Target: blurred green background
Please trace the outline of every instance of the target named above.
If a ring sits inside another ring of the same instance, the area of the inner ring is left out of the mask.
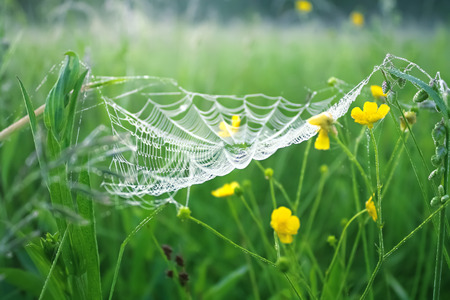
[[[295,10],[295,1],[195,1],[55,1],[20,1],[4,0],[0,6],[0,131],[26,114],[16,76],[22,80],[32,96],[35,108],[44,103],[46,94],[54,81],[65,51],[74,50],[94,75],[108,76],[149,75],[173,78],[187,90],[213,94],[239,94],[262,93],[272,96],[281,95],[294,102],[303,102],[308,91],[326,88],[327,79],[334,76],[352,85],[362,81],[389,52],[415,62],[433,76],[439,70],[444,80],[450,81],[450,30],[450,1],[311,1],[313,8],[308,14]],[[174,206],[170,207],[131,241],[125,253],[116,291],[116,299],[178,299],[176,284],[165,276],[167,266],[151,237],[153,233],[160,244],[168,244],[184,257],[191,280],[189,286],[193,299],[251,299],[251,289],[246,256],[196,225],[178,220]],[[22,247],[49,232],[54,233],[55,225],[45,205],[49,203],[47,190],[41,181],[30,130],[26,127],[0,143],[0,267],[22,269],[43,280]],[[306,255],[299,258],[305,274],[311,274],[315,264],[326,270],[334,250],[327,243],[328,234],[339,236],[342,229],[341,222],[355,213],[348,162],[337,146],[332,144],[332,150],[325,152],[311,150],[299,213],[302,226],[296,240],[309,246],[317,261]],[[375,299],[428,299],[432,288],[435,246],[435,232],[430,224],[389,260],[374,284]],[[210,192],[226,182],[249,180],[262,214],[268,238],[273,238],[270,223],[271,203],[267,182],[258,167],[252,163],[249,167],[192,188],[190,206],[193,214],[238,243],[242,241],[225,199],[215,199]],[[428,215],[408,159],[404,155],[384,200],[386,243],[388,249],[398,242]],[[125,237],[149,212],[139,207],[96,204],[97,224],[103,293],[108,294],[119,247]],[[290,196],[294,199],[306,144],[302,143],[279,151],[261,164],[274,169],[275,178],[282,183]],[[253,262],[262,299],[289,299],[288,285],[277,272]],[[435,149],[429,134],[437,117],[426,111],[420,114],[415,133],[427,160]],[[362,255],[357,255],[349,280],[345,298],[358,298],[367,282]],[[375,131],[380,143],[382,165],[388,160],[398,138],[390,118]],[[33,299],[37,297],[29,287],[18,287],[0,277],[0,294],[2,299]],[[321,166],[330,165],[330,172],[326,180],[319,211],[311,228],[305,227],[318,190]],[[260,238],[242,204],[235,198],[238,212],[257,249],[262,250]],[[98,111],[98,115],[83,119],[80,128],[83,137],[100,123],[109,124],[106,114]],[[341,122],[345,133],[354,139],[360,129],[347,115]],[[376,261],[376,225],[367,224],[372,259]],[[444,264],[442,299],[450,296],[448,267]],[[364,26],[355,26],[349,18],[351,11],[360,11],[365,18]],[[415,91],[410,85],[403,91],[400,100],[408,105]],[[369,151],[361,147],[360,154],[362,165],[369,166]],[[275,278],[276,294],[266,284],[267,278]],[[383,77],[377,76],[370,84],[381,84]],[[183,202],[187,191],[183,190],[176,195]],[[39,91],[33,92],[47,75],[47,80]],[[302,239],[302,232],[312,230],[306,241]],[[427,173],[421,169],[421,179],[426,184]],[[284,204],[282,195],[277,191],[278,204]],[[352,239],[357,229],[351,229],[347,238]],[[367,99],[359,99],[359,107]],[[360,190],[362,201],[366,195]]]

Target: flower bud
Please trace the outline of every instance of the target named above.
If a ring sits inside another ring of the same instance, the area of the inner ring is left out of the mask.
[[[277,266],[282,273],[285,273],[289,271],[290,265],[291,264],[288,258],[284,256],[280,256],[282,257],[279,257],[276,263]]]
[[[436,207],[438,206],[440,202],[440,198],[436,196],[437,197],[433,197],[430,203],[431,207]]]
[[[270,180],[273,176],[274,172],[272,168],[267,168],[264,173],[265,174],[265,178],[268,180]]]
[[[171,254],[173,250],[172,249],[169,245],[162,245],[161,247],[164,253],[168,260],[171,260]]]
[[[237,197],[239,197],[243,195],[243,191],[241,187],[240,186],[237,186],[236,188],[235,186],[234,193]]]
[[[184,260],[181,255],[177,255],[175,258],[175,261],[179,267],[183,267],[184,265]]]
[[[428,178],[430,180],[434,179],[435,178],[441,178],[445,171],[444,167],[440,166],[442,167],[439,167],[431,172]]]
[[[252,185],[250,180],[244,180],[242,183],[242,185],[243,189],[247,190],[251,189],[251,185]]]
[[[387,94],[391,88],[391,85],[389,81],[383,81],[382,86],[382,90],[384,94]]]
[[[438,192],[440,197],[443,197],[445,193],[444,188],[442,185],[439,185],[438,188]]]
[[[437,93],[441,92],[439,91],[438,80],[434,79],[431,79],[430,83],[429,84],[430,87]]]
[[[330,235],[327,237],[327,241],[330,246],[334,248],[335,247],[336,247],[337,240],[335,236],[334,235]]]
[[[173,270],[167,270],[166,272],[166,276],[169,278],[173,278]]]
[[[191,211],[188,207],[184,206],[183,206],[178,209],[177,217],[183,221],[189,219],[191,215]]]
[[[328,166],[324,164],[320,166],[320,173],[322,174],[326,174],[328,171]]]
[[[432,131],[432,137],[436,146],[437,145],[443,144],[445,138],[446,128],[442,121],[437,123],[436,122],[435,126]]]
[[[431,162],[434,167],[436,167],[440,166],[443,161],[443,157],[441,157],[437,155],[433,155],[431,158]]]
[[[413,100],[414,102],[419,103],[423,102],[424,101],[428,98],[428,94],[425,90],[421,89],[414,95]]]
[[[189,276],[187,272],[183,271],[179,273],[179,281],[181,285],[181,286],[185,286],[188,281],[189,281]]]
[[[406,84],[406,79],[402,78],[399,78],[397,82],[400,88],[403,88]]]
[[[443,145],[439,145],[441,146],[437,146],[435,150],[436,155],[442,158],[444,158],[447,153],[447,150],[445,146]]]
[[[408,128],[407,124],[408,124],[410,128],[412,125],[416,123],[416,113],[412,111],[407,111],[409,112],[404,112],[404,115],[406,119],[406,123],[402,115],[400,118],[400,127],[402,131],[406,131]]]
[[[338,83],[338,79],[335,77],[331,77],[327,80],[327,84],[330,86],[334,86]]]

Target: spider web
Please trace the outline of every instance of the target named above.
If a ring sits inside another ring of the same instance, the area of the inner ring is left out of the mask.
[[[388,55],[382,65],[375,66],[371,74],[345,94],[340,85],[309,94],[308,99],[303,103],[294,103],[282,97],[272,97],[262,94],[253,94],[241,96],[231,95],[213,95],[191,92],[179,86],[175,80],[148,76],[132,77],[97,77],[93,85],[99,85],[98,91],[105,104],[111,123],[113,134],[119,137],[117,149],[126,147],[130,151],[119,151],[113,156],[110,166],[111,172],[121,175],[105,178],[103,184],[110,193],[128,198],[149,195],[157,196],[207,181],[217,176],[223,176],[235,169],[243,169],[253,160],[264,160],[281,148],[300,143],[316,135],[318,127],[309,124],[306,120],[312,116],[326,111],[336,120],[344,115],[375,72],[391,63],[396,57]],[[237,117],[240,123],[233,127]],[[104,85],[107,81],[115,84]]]

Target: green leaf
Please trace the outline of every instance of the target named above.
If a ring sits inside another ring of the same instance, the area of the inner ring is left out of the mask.
[[[70,98],[69,104],[66,110],[66,120],[67,120],[65,128],[63,130],[63,136],[65,147],[71,146],[71,141],[73,132],[75,115],[77,104],[77,99],[82,87],[85,78],[89,70],[85,70],[80,76],[76,82],[71,95]]]
[[[25,104],[30,121],[31,130],[34,138],[36,137],[37,125],[36,117],[35,115],[33,106],[28,94],[22,82],[19,78],[17,78],[21,89]]]
[[[386,71],[396,76],[407,80],[418,85],[421,88],[427,92],[429,96],[433,99],[446,120],[448,120],[449,116],[448,113],[447,108],[444,102],[437,92],[426,83],[419,79],[413,76],[400,71],[395,68],[391,67],[386,69]]]
[[[79,227],[79,231],[77,233],[81,235],[78,238],[80,242],[80,250],[85,260],[87,287],[86,293],[88,299],[102,299],[100,272],[100,266],[97,240],[96,238],[96,234],[94,209],[92,199],[87,196],[87,194],[82,193],[78,193],[76,197],[79,215],[90,222],[87,225]],[[87,170],[83,170],[79,176],[79,183],[89,187],[90,185],[90,178]]]
[[[230,290],[236,286],[236,282],[248,271],[248,267],[245,265],[232,272],[215,285],[206,291],[204,295],[204,299],[221,299],[225,297]]]
[[[59,142],[64,134],[63,130],[67,127],[67,114],[65,110],[70,101],[70,94],[79,80],[79,73],[80,65],[78,57],[74,52],[66,52],[66,60],[60,71],[58,80],[51,90],[46,100],[46,105],[44,113],[44,122],[50,133],[54,135],[56,140]],[[78,92],[76,92],[77,96]]]
[[[18,269],[12,268],[0,268],[0,275],[5,281],[21,290],[26,291],[31,294],[36,298],[39,296],[42,287],[45,281],[40,277],[30,272]]]
[[[66,276],[63,269],[58,265],[56,272],[55,270],[52,275],[49,279],[48,292],[45,297],[53,296],[53,299],[66,299],[67,286],[65,278]],[[33,262],[39,271],[43,276],[47,276],[49,272],[51,267],[51,263],[46,256],[42,247],[32,243],[24,247]]]

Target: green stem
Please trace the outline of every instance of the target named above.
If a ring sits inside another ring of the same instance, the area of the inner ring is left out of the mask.
[[[274,211],[277,207],[277,204],[275,196],[273,181],[271,178],[269,181],[270,188],[270,192],[273,206]]]
[[[231,211],[231,212],[240,232],[246,243],[249,247],[250,249],[255,250],[255,249],[252,244],[250,239],[247,234],[247,233],[242,224],[242,223],[239,218],[235,207],[233,202],[228,196],[227,201],[227,202]],[[249,274],[253,292],[256,299],[259,299],[259,295],[253,269],[251,263],[251,261],[247,259],[247,263],[249,268]]]
[[[294,291],[297,297],[302,300],[304,299],[299,292],[295,287],[293,283],[287,273],[284,273],[285,276],[287,280],[291,286],[291,287]]]
[[[430,171],[428,165],[425,160],[422,150],[421,150],[414,134],[411,130],[411,128],[409,124],[405,121],[405,123],[408,129],[408,131],[413,140],[413,142],[419,154],[422,164],[425,169],[427,174],[430,174]],[[395,98],[393,102],[394,102],[402,117],[405,120],[407,120],[405,115],[404,114],[396,97]],[[437,186],[433,180],[431,180],[431,184],[436,195],[438,192]]]
[[[245,206],[254,222],[255,222],[260,232],[262,238],[267,249],[267,254],[270,254],[269,251],[270,253],[269,249],[273,249],[272,246],[268,240],[265,232],[260,219],[257,218],[253,211],[250,207],[248,203],[243,195],[240,196],[240,197]]]
[[[364,170],[356,158],[346,146],[340,140],[336,135],[332,135],[337,143],[341,147],[348,157],[351,162],[356,166],[364,180],[371,195],[372,191],[372,186],[368,177]]]
[[[189,215],[189,219],[201,226],[210,231],[218,237],[242,251],[247,254],[255,258],[260,260],[265,263],[275,268],[277,268],[276,264],[261,256],[257,254],[252,252],[245,248],[235,243],[231,240],[223,235],[213,228],[205,223]]]
[[[325,294],[325,289],[327,286],[327,281],[333,267],[337,258],[339,250],[344,239],[345,238],[343,238],[349,225],[358,217],[367,211],[366,209],[360,211],[351,218],[346,224],[342,231],[341,236],[337,245],[331,262],[329,266],[326,271],[325,275],[324,290],[321,298],[323,298]]]
[[[160,244],[153,233],[151,233],[151,237],[155,244],[156,248],[166,263],[167,267],[171,270],[173,271],[174,277],[175,278],[179,278],[179,273],[177,269],[172,267],[171,263],[164,252],[164,251]],[[181,286],[182,285],[176,284],[178,292],[180,299],[183,299],[185,295],[185,293]]]
[[[109,296],[109,300],[111,300],[113,296],[115,287],[117,280],[121,262],[125,248],[128,243],[135,234],[144,226],[158,214],[165,208],[165,204],[157,208],[148,216],[135,227],[133,231],[126,238],[121,245],[119,252],[118,258],[116,264],[114,275],[113,279]]]
[[[359,224],[359,228],[361,232],[362,236],[363,249],[364,255],[364,259],[366,268],[367,278],[370,278],[371,274],[371,265],[372,265],[369,253],[366,228],[363,219],[358,219]],[[361,210],[359,193],[357,181],[356,177],[355,166],[351,165],[352,182],[354,199],[355,199],[355,203],[356,211],[360,211]],[[360,144],[363,137],[365,135],[366,129],[365,127],[362,127],[361,131],[357,138],[355,143],[353,152],[355,157],[356,157],[358,149],[358,145]],[[372,293],[370,298],[373,299]]]
[[[372,142],[374,150],[375,160],[376,175],[377,187],[377,209],[378,215],[377,222],[379,229],[379,240],[380,246],[379,244],[380,252],[380,256],[381,258],[384,254],[384,242],[382,229],[383,225],[383,221],[382,210],[381,206],[382,200],[381,188],[382,186],[380,178],[380,169],[379,156],[378,149],[375,137],[372,129],[369,129]]]
[[[430,221],[439,213],[445,212],[445,208],[450,202],[450,201],[448,201],[444,203],[444,204],[431,214],[418,226],[406,236],[396,245],[389,251],[384,255],[383,259],[387,258],[391,255],[397,250],[409,239],[426,224]]]
[[[296,214],[300,201],[301,193],[304,180],[305,172],[309,154],[309,152],[311,148],[312,143],[312,139],[309,139],[303,156],[303,160],[300,175],[296,197],[293,208],[294,214]]]
[[[291,200],[289,196],[281,183],[276,180],[277,179],[273,178],[272,179],[274,183],[281,192],[288,203],[290,207],[294,207],[294,203]],[[295,212],[294,213],[295,215]]]
[[[394,253],[397,250],[409,239],[419,230],[427,223],[432,220],[435,215],[442,212],[445,208],[450,202],[450,201],[448,201],[445,203],[439,208],[434,212],[418,226],[410,233],[406,236],[395,246],[382,257],[380,258],[376,267],[372,274],[372,275],[368,283],[362,296],[361,295],[361,299],[365,299],[382,264],[384,260]]]
[[[442,271],[443,255],[445,235],[445,221],[446,217],[445,210],[445,205],[439,214],[438,236],[436,257],[435,274],[434,282],[433,287],[433,300],[439,300],[441,283]],[[444,183],[444,190],[447,195],[449,191],[449,183],[450,161],[448,152],[450,149],[450,139],[449,128],[446,128],[446,142],[447,154],[445,155],[445,159],[444,166],[445,164]]]

